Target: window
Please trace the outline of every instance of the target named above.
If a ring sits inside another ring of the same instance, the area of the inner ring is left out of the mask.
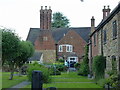
[[[66,45],[66,52],[72,52],[73,47],[71,46],[73,45]]]
[[[116,39],[117,35],[117,24],[115,20],[113,23],[113,39]]]
[[[75,60],[75,58],[70,58],[70,60]]]
[[[59,45],[59,52],[63,52],[63,46],[61,45]]]
[[[94,46],[96,46],[96,32],[94,35]]]
[[[47,41],[48,39],[48,37],[43,37],[43,41]]]
[[[112,56],[112,69],[116,74],[117,70],[117,66],[116,57],[114,56]]]
[[[106,30],[104,30],[103,34],[104,32],[103,43],[106,44],[107,38]]]

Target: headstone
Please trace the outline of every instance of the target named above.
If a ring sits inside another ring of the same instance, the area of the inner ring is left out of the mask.
[[[37,90],[42,90],[43,81],[42,80],[42,73],[43,72],[39,71],[36,70],[32,72],[32,90],[34,90],[39,89]]]

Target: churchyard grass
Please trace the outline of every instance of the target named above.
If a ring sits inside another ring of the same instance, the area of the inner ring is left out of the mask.
[[[10,72],[2,72],[2,88],[9,88],[18,84],[23,81],[27,80],[27,77],[25,76],[19,76],[21,77],[17,76],[15,76],[14,75],[13,80],[9,80]]]
[[[93,80],[91,80],[86,77],[77,75],[77,73],[76,72],[72,72],[68,73],[65,72],[60,75],[52,76],[51,75],[52,79],[52,83],[43,84],[43,88],[53,87],[60,88],[101,88],[101,87],[95,84]],[[31,88],[31,85],[28,85],[23,88]]]

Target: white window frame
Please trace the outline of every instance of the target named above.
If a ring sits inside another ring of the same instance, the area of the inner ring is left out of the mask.
[[[72,52],[73,50],[73,46],[71,45],[66,45],[66,52]]]
[[[70,63],[70,61],[74,61],[74,62],[78,63],[78,57],[74,56],[72,57],[68,57],[67,59]],[[76,59],[74,60],[69,60],[72,58]]]
[[[47,41],[48,39],[49,38],[45,36],[44,38],[43,36],[43,41]]]
[[[59,45],[59,52],[63,52],[63,45]]]

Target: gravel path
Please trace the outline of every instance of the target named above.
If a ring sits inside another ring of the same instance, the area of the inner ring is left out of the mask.
[[[25,86],[30,84],[31,82],[28,81],[24,81],[19,84],[15,86],[11,87],[12,88],[21,88]]]

